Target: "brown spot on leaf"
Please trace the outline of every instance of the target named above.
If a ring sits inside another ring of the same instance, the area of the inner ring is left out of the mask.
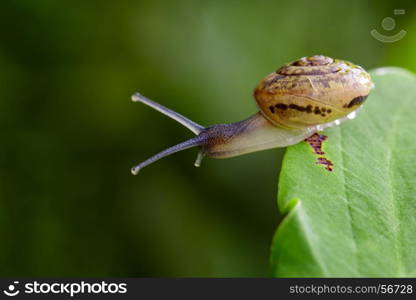
[[[318,133],[313,134],[313,135],[306,139],[305,140],[312,148],[313,149],[315,154],[321,155],[325,154],[322,149],[322,144],[327,138],[327,136],[318,134]]]
[[[314,152],[313,153],[319,156],[316,161],[316,164],[320,165],[324,165],[326,170],[331,171],[333,171],[333,167],[334,167],[333,163],[324,156],[322,156],[326,153],[323,151],[323,142],[327,140],[328,138],[327,136],[318,134],[319,133],[316,133],[311,136],[305,140],[312,148]]]
[[[324,157],[318,157],[317,160],[316,164],[320,164],[325,166],[325,169],[331,172],[333,171],[333,165],[332,161],[331,161]]]

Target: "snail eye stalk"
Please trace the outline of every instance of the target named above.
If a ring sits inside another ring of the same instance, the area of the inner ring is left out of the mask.
[[[198,155],[194,164],[195,167],[200,167],[203,157],[204,159],[204,154],[201,150],[198,154]]]
[[[201,137],[197,136],[196,137],[166,149],[151,157],[139,164],[135,166],[130,170],[133,175],[137,175],[141,169],[150,164],[162,158],[183,150],[194,147],[199,146],[202,144],[203,140]]]
[[[132,101],[135,102],[139,102],[143,103],[169,117],[173,119],[187,128],[197,135],[198,134],[205,128],[182,115],[156,102],[151,100],[144,96],[138,93],[136,93],[132,95]]]

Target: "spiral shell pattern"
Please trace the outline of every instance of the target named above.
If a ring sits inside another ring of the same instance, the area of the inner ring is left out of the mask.
[[[261,111],[266,118],[276,125],[288,128],[302,128],[308,126],[330,122],[345,116],[363,104],[373,86],[370,75],[361,67],[350,62],[319,55],[305,57],[285,65],[264,78],[255,89],[254,96]]]

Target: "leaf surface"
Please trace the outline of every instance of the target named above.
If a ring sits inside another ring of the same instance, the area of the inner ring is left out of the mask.
[[[316,162],[317,156],[309,144],[305,142],[289,147],[286,151],[279,180],[278,205],[281,212],[287,214],[277,230],[273,240],[271,258],[273,276],[282,277],[403,277],[416,276],[416,77],[407,71],[396,68],[380,68],[371,72],[375,87],[356,119],[343,123],[340,127],[328,129],[323,133],[329,137],[323,144],[324,156],[333,162],[334,170],[330,172]]]

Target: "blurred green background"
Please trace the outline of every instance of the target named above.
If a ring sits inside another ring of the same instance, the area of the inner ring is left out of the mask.
[[[188,150],[165,159],[145,169],[137,176],[130,175],[130,167],[160,150],[189,138],[193,135],[179,124],[141,104],[130,102],[130,95],[136,90],[204,125],[236,121],[247,117],[257,111],[252,96],[253,87],[266,75],[285,63],[305,55],[322,54],[349,60],[368,68],[386,65],[398,65],[416,72],[416,6],[414,1],[249,1],[92,1],[16,0],[2,2],[0,13],[0,121],[1,127],[0,168],[0,276],[269,276],[269,245],[280,218],[275,201],[282,150],[277,149],[226,160],[205,159],[200,169],[192,167],[198,150]],[[375,39],[368,33],[373,29],[389,36],[404,28],[408,34],[401,40],[387,45]],[[396,20],[396,28],[390,32],[383,30],[380,21],[389,16]],[[406,15],[394,16],[393,9],[406,9]]]

